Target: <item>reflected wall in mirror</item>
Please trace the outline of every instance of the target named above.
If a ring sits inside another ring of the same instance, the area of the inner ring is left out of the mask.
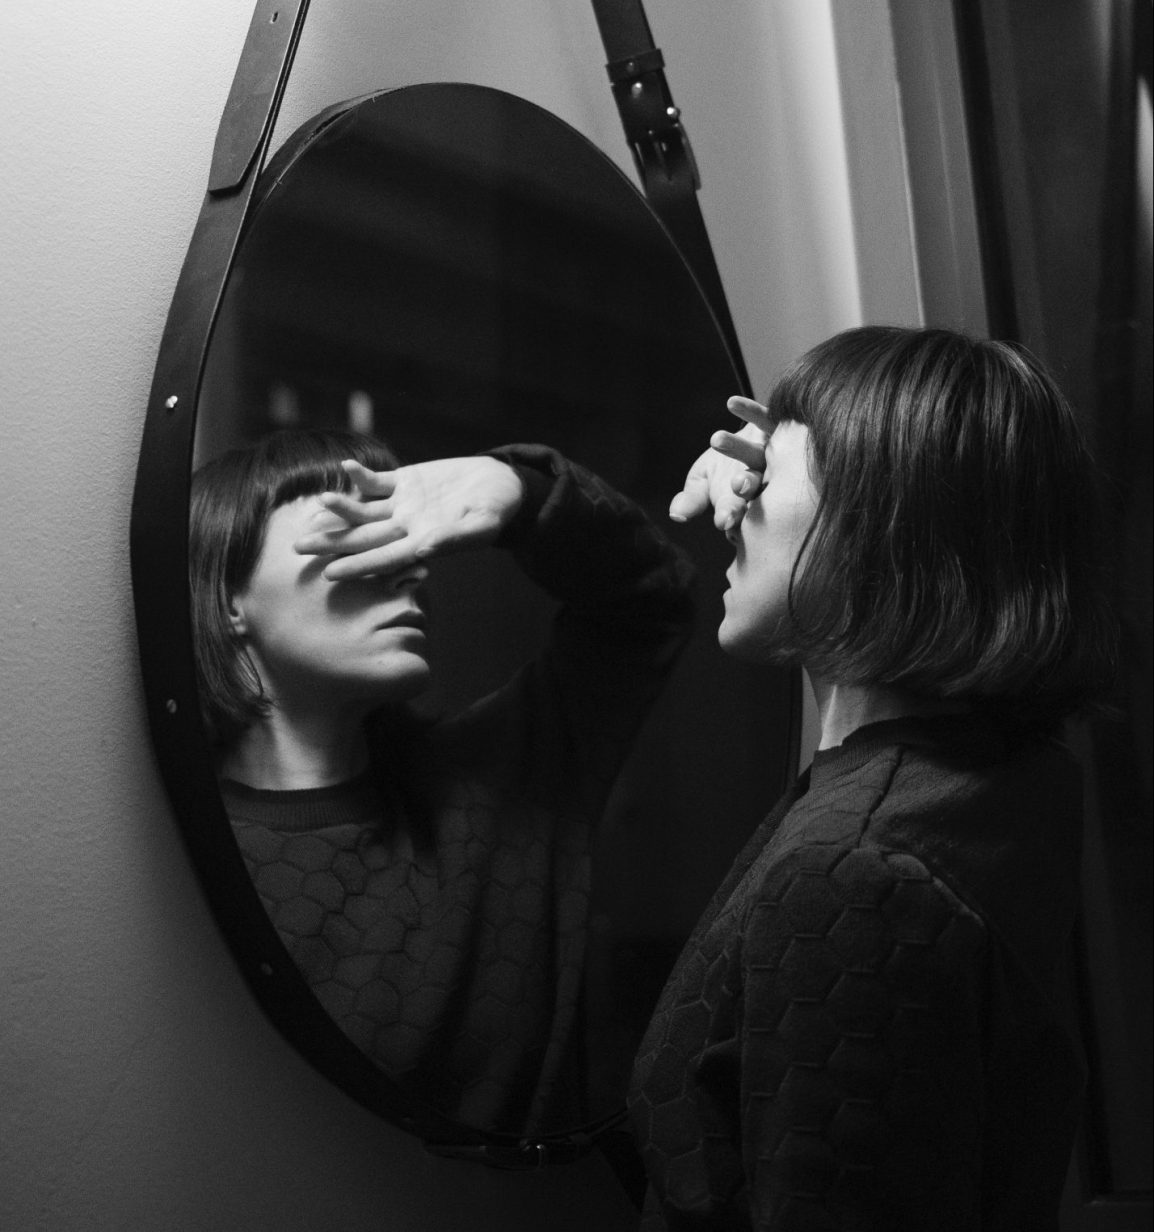
[[[715,643],[718,580],[730,553],[710,527],[678,531],[702,579],[697,629],[672,665],[682,630],[684,576],[653,529],[738,383],[725,343],[681,255],[635,189],[601,153],[552,115],[507,94],[478,87],[434,85],[382,92],[323,112],[289,140],[264,172],[219,313],[197,409],[196,467],[222,468],[221,457],[288,428],[375,434],[411,466],[529,441],[550,449],[502,452],[522,480],[526,503],[496,545],[433,561],[420,652],[433,666],[433,688],[372,720],[369,771],[346,781],[285,785],[225,780],[222,795],[254,886],[289,953],[333,1022],[392,1080],[465,1125],[506,1134],[560,1134],[601,1119],[620,1106],[634,1048],[673,959],[725,868],[790,771],[791,679],[783,672],[751,673],[722,659]],[[220,508],[226,483],[204,505]]]

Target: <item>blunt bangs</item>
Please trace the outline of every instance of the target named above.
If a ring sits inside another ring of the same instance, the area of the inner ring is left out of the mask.
[[[270,435],[251,452],[252,468],[250,480],[259,504],[267,503],[267,512],[301,497],[319,494],[324,491],[350,491],[353,485],[340,464],[344,459],[353,459],[372,470],[393,469],[400,465],[395,455],[381,442],[361,434],[310,430],[290,430]]]
[[[867,327],[839,334],[808,353],[784,375],[770,401],[770,415],[809,427],[812,472],[820,503],[790,585],[791,650],[816,674],[849,683],[897,686],[923,696],[986,705],[1022,721],[1051,724],[1105,693],[1112,675],[1112,620],[1105,597],[1095,466],[1072,409],[1038,362],[1016,345],[970,339],[949,331]]]
[[[268,519],[274,510],[297,499],[327,491],[351,491],[352,485],[340,462],[351,458],[374,470],[394,469],[401,464],[391,450],[377,439],[354,433],[297,429],[273,433],[251,448],[230,451],[206,463],[193,475],[190,517],[189,572],[194,648],[203,717],[214,744],[226,744],[270,709],[256,670],[232,634],[229,612],[232,595],[247,583],[259,559]]]

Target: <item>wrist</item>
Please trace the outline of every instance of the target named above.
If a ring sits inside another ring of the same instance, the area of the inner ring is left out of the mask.
[[[489,455],[493,460],[512,472],[518,481],[519,497],[506,513],[502,512],[502,526],[495,544],[500,547],[512,547],[527,533],[532,530],[556,483],[556,477],[545,450],[540,450],[541,458],[530,447],[503,447]]]

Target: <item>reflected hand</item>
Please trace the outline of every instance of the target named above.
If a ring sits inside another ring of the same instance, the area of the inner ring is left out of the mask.
[[[735,396],[728,400],[727,409],[746,422],[738,432],[718,431],[710,438],[710,448],[698,458],[688,472],[683,489],[672,500],[668,514],[674,521],[686,521],[699,515],[712,505],[714,526],[727,533],[735,528],[743,516],[748,504],[761,489],[766,465],[765,449],[773,430],[773,424],[764,406],[749,399]]]
[[[347,524],[342,528],[314,532],[299,539],[293,547],[303,555],[334,555],[323,571],[327,579],[340,580],[394,572],[430,558],[491,543],[519,509],[524,496],[521,482],[512,467],[489,456],[433,460],[388,471],[372,471],[352,460],[341,463],[355,487],[352,493],[324,493],[319,500]]]

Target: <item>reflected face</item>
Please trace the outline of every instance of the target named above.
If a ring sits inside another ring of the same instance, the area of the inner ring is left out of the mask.
[[[788,597],[791,572],[816,513],[819,495],[809,472],[809,429],[793,421],[782,421],[774,431],[765,449],[766,465],[762,490],[750,503],[738,527],[730,535],[736,546],[735,559],[725,575],[730,585],[724,595],[725,614],[718,635],[721,648],[737,657],[769,663],[780,659],[788,618]]]
[[[283,708],[301,710],[363,710],[410,699],[425,688],[431,674],[426,653],[426,618],[419,589],[429,570],[419,565],[388,576],[342,581],[327,580],[322,572],[329,558],[297,554],[292,544],[305,533],[336,528],[344,524],[312,495],[277,507],[268,519],[261,554],[247,584],[233,596],[231,615],[234,630],[242,637],[267,693]]]

